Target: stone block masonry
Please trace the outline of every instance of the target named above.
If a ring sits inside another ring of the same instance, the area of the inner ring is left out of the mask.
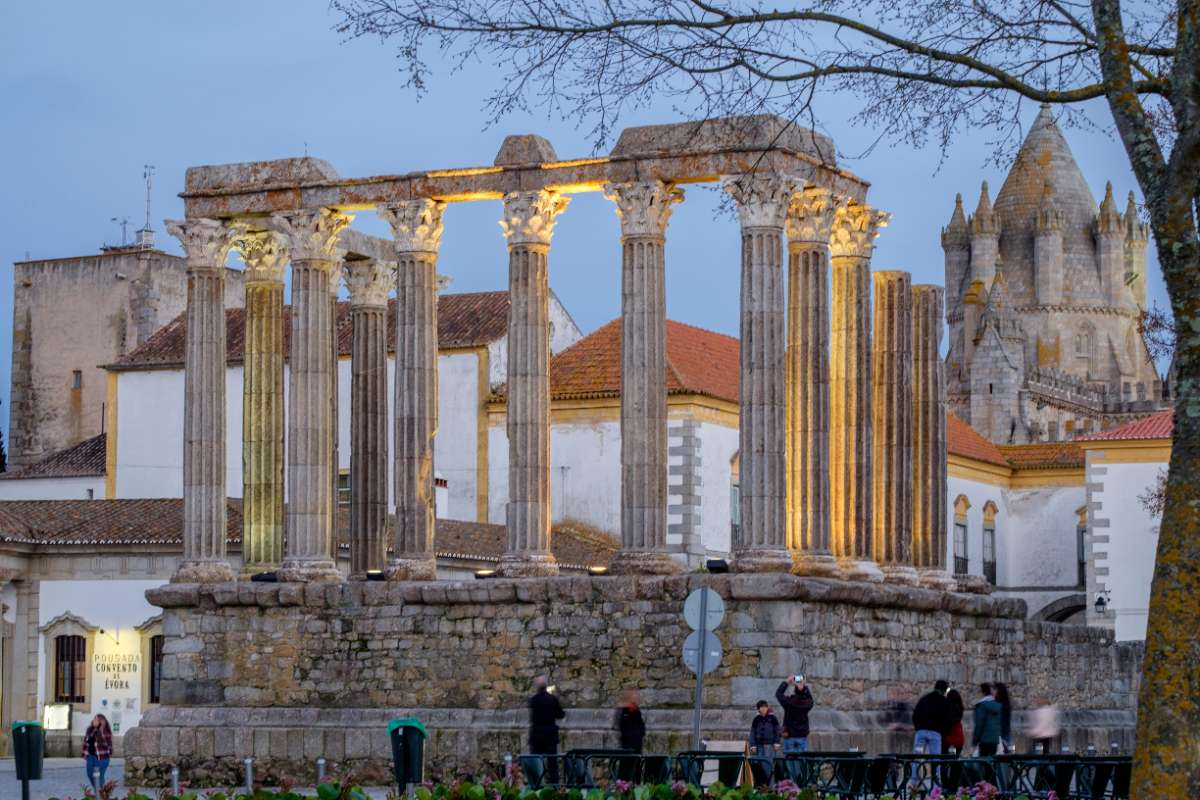
[[[495,769],[506,752],[524,752],[527,717],[525,703],[533,675],[549,673],[568,709],[562,748],[616,744],[612,712],[624,687],[638,686],[650,729],[649,752],[687,748],[693,679],[680,662],[681,645],[688,632],[681,610],[687,593],[707,582],[727,600],[727,616],[717,632],[726,648],[721,666],[705,680],[704,734],[725,740],[745,737],[756,699],[771,699],[782,676],[803,669],[814,687],[813,747],[907,748],[911,703],[938,678],[947,678],[972,699],[971,685],[990,678],[1008,681],[1018,708],[1015,731],[1023,730],[1020,713],[1044,695],[1060,704],[1069,744],[1132,743],[1141,646],[1113,643],[1102,630],[1027,621],[1023,602],[908,587],[776,574],[692,575],[438,582],[168,585],[147,593],[164,611],[163,703],[126,734],[128,780],[161,785],[175,764],[196,784],[237,782],[243,757],[254,756],[259,777],[311,780],[317,755],[369,782],[386,782],[391,763],[385,728],[387,719],[415,714],[430,728],[426,767],[435,778]]]

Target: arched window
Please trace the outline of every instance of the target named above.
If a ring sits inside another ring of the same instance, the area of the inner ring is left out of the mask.
[[[740,451],[734,454],[730,460],[730,513],[731,535],[731,549],[738,546],[740,542]]]
[[[997,585],[996,517],[999,510],[993,501],[988,500],[983,508],[983,540],[982,544],[983,570],[985,576],[992,585]]]
[[[1075,337],[1075,354],[1077,358],[1084,359],[1091,359],[1093,355],[1093,348],[1095,340],[1095,332],[1093,326],[1089,323],[1085,322],[1080,328]]]
[[[81,618],[68,612],[58,616],[40,628],[44,643],[44,671],[46,691],[46,702],[85,705],[90,701],[90,664],[94,634],[97,629]]]
[[[954,561],[954,575],[967,575],[969,570],[967,512],[971,505],[965,495],[959,495],[954,503],[953,553]]]

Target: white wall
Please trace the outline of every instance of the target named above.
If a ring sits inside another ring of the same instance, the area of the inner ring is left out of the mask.
[[[105,495],[105,477],[35,478],[11,478],[0,481],[0,501],[17,500],[62,500],[103,499]],[[89,497],[89,489],[92,493]]]
[[[42,580],[39,589],[39,628],[64,613],[70,613],[103,630],[94,633],[91,675],[90,709],[75,709],[71,732],[82,735],[92,715],[102,713],[108,717],[116,733],[122,734],[137,723],[142,713],[142,670],[149,667],[142,663],[141,639],[135,627],[162,612],[145,600],[145,590],[162,585],[160,580]],[[46,678],[45,637],[39,634],[38,704],[39,718],[47,693]],[[97,663],[114,656],[133,661],[137,670],[115,674],[97,670]],[[106,686],[107,681],[128,683],[128,689],[120,685]]]
[[[732,484],[731,461],[739,447],[739,432],[737,428],[732,428],[709,422],[702,422],[699,427],[701,465],[700,470],[701,484],[699,488],[701,495],[700,524],[701,540],[707,549],[723,554],[729,553],[731,545],[731,490]]]
[[[1107,620],[1115,625],[1114,635],[1117,640],[1144,640],[1152,578],[1158,541],[1159,519],[1150,516],[1138,498],[1156,485],[1159,471],[1167,467],[1164,462],[1094,464],[1090,450],[1088,456],[1088,482],[1093,485],[1090,534],[1108,538],[1108,542],[1095,542],[1096,555],[1092,566],[1096,571],[1096,580],[1100,587],[1109,591]],[[1097,520],[1107,520],[1107,527],[1093,526]],[[1089,596],[1089,609],[1096,598]]]
[[[1005,490],[1005,501],[1002,509],[1007,518],[1003,528],[998,525],[997,536],[1003,553],[998,568],[998,584],[1005,587],[1032,587],[1079,592],[1082,588],[1078,580],[1078,544],[1077,540],[1078,510],[1087,502],[1084,486],[1047,486],[1030,489]],[[1037,611],[1031,604],[1030,613]]]
[[[478,354],[472,353],[441,354],[438,360],[439,412],[438,430],[435,439],[435,467],[439,476],[448,480],[447,510],[438,514],[445,518],[472,521],[476,519],[477,475],[477,453],[480,444],[478,426],[479,416],[486,413],[479,400],[478,374],[480,367]]]

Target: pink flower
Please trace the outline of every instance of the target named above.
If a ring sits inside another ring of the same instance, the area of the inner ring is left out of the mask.
[[[940,800],[942,796],[942,790],[940,786],[935,786],[929,795],[927,800]]]

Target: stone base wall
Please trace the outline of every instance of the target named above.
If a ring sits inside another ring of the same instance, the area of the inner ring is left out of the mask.
[[[803,670],[818,701],[812,719],[814,749],[855,745],[875,752],[911,746],[910,707],[940,677],[953,682],[971,704],[981,680],[1007,681],[1019,710],[1050,697],[1062,708],[1066,743],[1131,746],[1142,646],[1112,643],[1104,631],[1025,620],[1022,601],[782,575],[685,576],[663,577],[571,577],[539,580],[406,583],[168,585],[147,593],[164,611],[163,702],[125,735],[129,780],[161,784],[174,764],[198,783],[229,783],[240,779],[242,758],[253,755],[259,777],[311,779],[318,756],[368,782],[386,782],[391,763],[385,723],[396,716],[418,716],[428,727],[427,770],[436,777],[496,770],[504,754],[524,751],[527,697],[533,675],[549,674],[567,709],[562,748],[615,745],[612,710],[626,686],[638,687],[650,730],[648,750],[664,752],[689,748],[693,676],[681,665],[681,646],[689,630],[681,615],[687,592],[707,583],[727,600],[726,618],[716,632],[725,647],[721,665],[705,678],[703,735],[716,739],[745,739],[757,699],[773,700],[782,676]],[[1019,711],[1013,725],[1020,743],[1024,717]]]

